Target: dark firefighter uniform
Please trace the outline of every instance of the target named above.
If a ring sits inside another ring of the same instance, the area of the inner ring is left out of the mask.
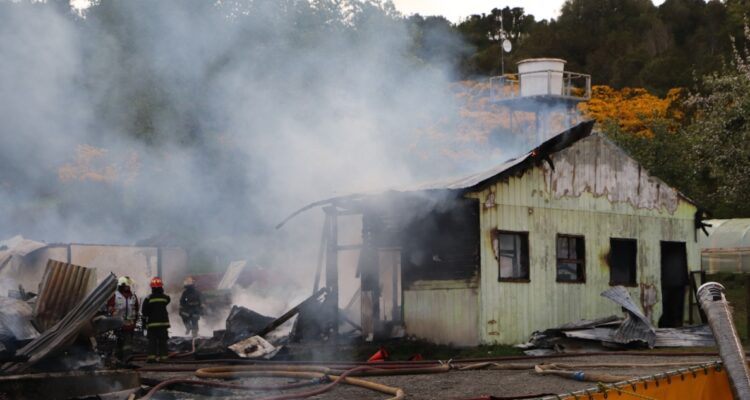
[[[170,327],[167,306],[170,302],[170,297],[164,293],[163,284],[160,278],[156,277],[151,280],[152,293],[143,302],[142,310],[143,326],[147,329],[148,345],[148,362],[154,362],[166,359],[167,355],[168,328]]]
[[[195,286],[195,283],[192,277],[187,277],[184,282],[184,290],[180,298],[180,303],[179,312],[186,330],[186,334],[191,334],[192,337],[197,337],[198,333],[198,322],[202,313],[202,305],[201,294]]]

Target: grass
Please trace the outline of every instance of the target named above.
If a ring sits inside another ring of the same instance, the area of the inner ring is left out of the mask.
[[[747,340],[748,329],[747,324],[747,296],[745,284],[747,279],[744,275],[732,274],[707,275],[707,281],[714,281],[722,284],[726,289],[726,296],[733,310],[733,319],[738,332],[745,345],[749,344]]]

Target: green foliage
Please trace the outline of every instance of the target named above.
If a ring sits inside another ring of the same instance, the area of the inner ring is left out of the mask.
[[[701,185],[700,199],[712,208],[718,217],[750,216],[750,125],[750,56],[736,52],[734,62],[720,73],[714,73],[706,76],[702,81],[702,92],[694,94],[689,100],[689,104],[695,107],[692,122],[684,129],[691,141],[690,153],[693,160],[690,171],[696,183]],[[746,39],[750,39],[750,30],[746,34]]]
[[[735,50],[734,62],[717,72],[705,76],[700,82],[700,90],[689,97],[686,103],[690,112],[686,123],[677,130],[670,128],[670,121],[663,118],[644,122],[653,133],[653,137],[633,134],[622,129],[615,120],[604,124],[603,131],[617,142],[652,173],[678,188],[718,218],[733,218],[750,216],[750,158],[750,82],[750,59],[747,54]],[[750,37],[750,29],[746,34]]]
[[[604,84],[615,88],[642,87],[663,96],[670,88],[691,86],[694,76],[702,76],[721,67],[722,61],[731,58],[731,36],[742,36],[743,15],[750,13],[750,6],[741,1],[667,0],[657,8],[650,0],[566,0],[557,19],[537,21],[533,15],[525,14],[523,8],[504,8],[502,12],[505,30],[509,32],[514,48],[513,53],[505,55],[506,67],[523,58],[556,57],[568,60],[567,70],[591,74],[595,84]],[[467,41],[476,47],[476,52],[466,57],[462,63],[464,76],[497,74],[500,63],[499,44],[488,39],[487,34],[500,28],[496,18],[501,11],[494,8],[491,13],[471,16],[457,27]]]

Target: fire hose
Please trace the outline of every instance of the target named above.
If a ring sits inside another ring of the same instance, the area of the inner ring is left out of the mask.
[[[684,367],[696,365],[696,362],[681,362],[659,363],[593,363],[589,364],[585,363],[574,364],[560,363],[538,364],[529,363],[523,364],[514,363],[508,364],[493,363],[485,362],[460,366],[455,369],[462,371],[486,369],[495,370],[534,370],[537,366],[553,368],[559,370],[568,370],[606,368],[647,368],[670,367]]]
[[[362,376],[387,376],[441,373],[449,372],[451,368],[450,364],[444,364],[440,366],[430,367],[406,368],[385,368],[370,366],[363,366],[345,370],[338,370],[326,367],[317,366],[284,365],[272,366],[249,365],[235,366],[209,367],[196,370],[195,375],[200,378],[213,379],[229,379],[253,376],[257,372],[277,371],[288,372],[311,372],[337,375],[342,374]]]
[[[341,381],[345,383],[392,395],[390,400],[401,399],[404,395],[403,390],[360,379],[348,377],[352,375],[365,376],[382,376],[442,373],[449,372],[451,368],[450,363],[433,367],[405,368],[386,368],[362,366],[346,370],[335,370],[325,367],[297,365],[278,366],[274,369],[269,370],[267,366],[254,365],[215,367],[205,368],[197,370],[195,374],[198,378],[229,379],[244,377],[267,376],[275,376],[279,373],[286,374],[282,376],[293,377],[294,374],[314,374],[311,376],[328,376],[334,380],[332,383],[322,388],[311,391],[280,396],[269,399],[277,400],[308,397],[323,393],[330,390]]]
[[[579,381],[614,383],[628,380],[632,378],[631,376],[614,375],[605,373],[585,373],[582,371],[578,371],[560,370],[550,365],[546,366],[538,365],[534,368],[536,373],[542,375],[555,375]]]
[[[174,384],[192,384],[242,390],[286,390],[311,384],[306,382],[291,385],[279,386],[258,386],[240,385],[216,382],[202,379],[233,379],[247,377],[281,377],[301,379],[313,379],[319,381],[323,379],[331,379],[330,383],[318,389],[269,397],[263,400],[279,400],[303,398],[314,396],[329,391],[341,382],[387,394],[393,396],[388,400],[398,400],[404,398],[404,393],[402,389],[351,377],[352,375],[365,376],[399,375],[416,374],[441,373],[450,371],[451,367],[448,363],[440,366],[412,368],[385,368],[362,366],[346,370],[336,370],[319,366],[297,365],[283,365],[265,366],[255,365],[212,367],[195,370],[195,376],[202,380],[182,379],[175,379],[163,382],[151,389],[142,399],[150,399],[156,392]],[[165,369],[150,367],[143,370],[183,371],[188,368],[173,368]]]
[[[318,383],[315,381],[303,382],[284,385],[245,385],[203,380],[188,379],[182,378],[178,378],[176,379],[171,379],[160,383],[155,386],[145,395],[141,399],[146,400],[150,399],[159,391],[176,384],[183,384],[203,386],[237,390],[260,391],[273,391],[295,389]]]
[[[195,371],[195,375],[200,378],[223,379],[233,379],[243,377],[274,376],[279,377],[314,378],[321,378],[327,376],[333,380],[331,383],[321,388],[303,392],[287,394],[271,397],[263,400],[281,400],[311,397],[328,391],[341,382],[388,394],[393,396],[388,400],[398,400],[404,398],[404,393],[402,389],[384,385],[356,378],[349,377],[349,375],[375,369],[371,367],[358,367],[344,371],[339,375],[332,374],[330,368],[311,366],[280,366],[276,368],[270,368],[263,366],[251,366],[235,366],[203,368]]]
[[[719,357],[719,352],[682,352],[634,351],[601,351],[599,352],[575,353],[565,353],[536,356],[529,356],[525,355],[458,359],[450,360],[454,364],[478,363],[487,362],[498,362],[566,358],[580,358],[594,356],[603,356],[664,357]],[[256,360],[231,358],[204,360],[175,360],[173,356],[165,362],[172,364],[181,365],[204,364],[208,361],[212,363],[220,363],[240,365],[317,365],[335,366],[342,368],[352,368],[358,366],[373,366],[373,363],[362,361],[330,361],[326,362],[314,361],[290,361]],[[385,361],[377,364],[379,368],[402,366],[406,368],[423,365],[433,366],[443,362],[439,360],[422,360],[418,361]]]

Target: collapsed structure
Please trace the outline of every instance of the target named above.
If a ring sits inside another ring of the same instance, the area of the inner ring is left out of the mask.
[[[593,120],[577,125],[549,139],[526,154],[487,171],[459,179],[377,193],[342,196],[314,203],[297,212],[321,205],[326,215],[326,285],[332,293],[327,299],[329,307],[338,311],[339,252],[360,250],[357,264],[345,266],[356,269],[361,285],[361,327],[364,337],[375,338],[410,335],[438,343],[469,346],[485,343],[516,343],[524,341],[535,329],[618,312],[617,306],[600,301],[599,294],[611,286],[624,285],[652,322],[665,327],[681,326],[686,317],[685,310],[691,271],[701,271],[696,229],[701,227],[701,213],[692,201],[648,172],[609,139],[592,132]],[[341,246],[338,239],[338,216],[361,215],[362,244]]]
[[[147,294],[149,280],[154,276],[162,276],[168,284],[178,289],[187,272],[188,256],[184,249],[176,247],[99,244],[60,243],[48,244],[17,236],[0,242],[0,279],[6,287],[0,287],[1,290],[17,289],[19,285],[27,290],[35,291],[42,278],[49,260],[70,264],[85,266],[92,269],[97,282],[102,282],[111,272],[117,276],[130,276],[135,282],[139,283],[138,294],[141,298]]]

